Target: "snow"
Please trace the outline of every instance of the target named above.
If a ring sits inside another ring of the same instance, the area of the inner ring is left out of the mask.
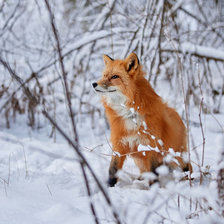
[[[0,142],[1,148],[0,159],[1,163],[0,168],[0,195],[1,199],[0,210],[0,223],[19,223],[23,224],[34,223],[94,223],[89,204],[89,200],[81,172],[77,157],[69,145],[59,136],[55,143],[52,139],[46,137],[46,130],[36,131],[32,131],[32,137],[27,137],[27,128],[15,125],[12,130],[2,129],[0,133]],[[197,173],[200,177],[197,166],[193,163],[195,181],[192,183],[196,186],[190,189],[188,181],[184,182],[176,182],[174,186],[170,181],[171,177],[167,180],[169,169],[165,166],[161,166],[157,171],[163,178],[161,183],[165,182],[165,187],[160,187],[156,184],[149,187],[147,184],[147,180],[155,178],[152,174],[143,176],[145,180],[137,180],[138,174],[138,170],[132,160],[129,157],[125,163],[124,168],[119,174],[120,181],[113,189],[106,186],[107,174],[110,161],[111,149],[107,142],[103,142],[99,136],[89,135],[86,139],[85,130],[88,124],[84,125],[80,135],[83,152],[99,178],[103,184],[122,220],[126,223],[142,223],[149,213],[151,218],[146,223],[157,223],[161,220],[161,216],[166,214],[165,209],[168,213],[173,212],[172,221],[185,223],[185,219],[190,213],[187,203],[190,197],[194,200],[202,201],[204,197],[208,201],[206,206],[212,205],[214,208],[219,209],[216,201],[217,195],[215,182],[210,180],[216,176],[216,172],[218,168],[217,163],[219,156],[219,151],[214,149],[213,145],[220,143],[222,135],[207,128],[206,137],[205,168],[208,164],[210,175],[204,177],[204,184],[198,186],[197,177]],[[94,203],[100,223],[114,223],[112,214],[91,176],[88,174],[92,195],[91,201]],[[202,220],[221,220],[220,217],[216,217],[212,211],[208,211],[207,216],[205,213],[199,218],[198,223],[202,222]],[[176,201],[178,195],[183,206],[175,210],[175,203],[169,198],[176,194]],[[202,141],[200,135],[200,128],[192,127],[192,132],[196,136],[199,143]],[[146,146],[139,145],[139,151],[149,150]],[[192,151],[192,161],[196,162],[196,156]],[[196,223],[196,219],[192,218],[187,220],[191,223]],[[208,125],[213,118],[207,115]],[[197,153],[201,155],[201,147],[197,147]],[[176,177],[180,178],[181,174],[176,174]],[[19,131],[20,135],[16,135]]]
[[[169,22],[161,46],[162,51],[178,51],[192,55],[204,56],[220,60],[217,64],[211,61],[207,65],[214,75],[206,77],[200,60],[189,65],[185,54],[186,60],[181,60],[187,77],[185,84],[195,88],[194,94],[202,98],[198,88],[198,72],[201,78],[204,100],[208,110],[202,117],[205,140],[204,148],[198,113],[199,109],[189,100],[190,106],[189,111],[190,115],[189,140],[190,156],[193,168],[192,180],[182,180],[189,174],[175,170],[171,174],[165,164],[156,170],[160,175],[160,181],[149,186],[149,181],[155,181],[157,177],[154,173],[140,174],[133,160],[128,155],[122,170],[118,172],[119,182],[112,188],[107,187],[108,171],[112,155],[122,156],[112,152],[102,106],[99,99],[91,91],[91,82],[99,76],[102,65],[101,58],[103,53],[112,53],[121,58],[139,46],[139,34],[143,35],[142,24],[145,18],[144,2],[130,1],[127,5],[118,0],[111,15],[110,8],[115,0],[105,1],[90,1],[85,8],[82,1],[76,1],[79,10],[74,10],[73,15],[69,17],[63,1],[51,2],[62,46],[65,65],[69,80],[74,81],[74,89],[71,85],[72,97],[81,150],[111,200],[113,209],[107,204],[99,188],[85,167],[92,198],[89,198],[77,155],[57,131],[50,138],[52,127],[36,108],[37,125],[33,128],[29,127],[26,115],[9,116],[10,129],[6,128],[6,110],[1,109],[0,134],[0,224],[46,224],[95,223],[90,207],[90,202],[93,203],[100,224],[116,223],[111,210],[118,212],[121,223],[133,224],[182,223],[190,224],[211,223],[224,223],[224,218],[220,216],[220,210],[216,179],[218,170],[224,166],[220,156],[224,145],[224,123],[222,87],[224,77],[220,74],[223,69],[224,51],[220,42],[206,32],[204,38],[200,35],[195,39],[191,37],[180,39],[180,44],[175,44],[174,40],[178,39]],[[1,56],[6,59],[24,81],[32,72],[37,71],[40,84],[49,91],[44,91],[47,106],[51,114],[55,113],[55,119],[71,138],[72,134],[71,127],[64,99],[64,92],[60,82],[60,71],[56,62],[57,57],[48,15],[44,1],[17,1],[20,7],[13,6],[13,1],[1,5],[0,21],[2,42],[1,47]],[[182,92],[178,77],[178,70],[172,68],[179,67],[174,55],[169,55],[160,67],[160,75],[157,70],[158,58],[158,30],[153,31],[160,21],[155,14],[159,16],[164,1],[152,1],[151,10],[147,14],[149,18],[142,44],[142,63],[152,84],[159,83],[153,87],[163,99],[169,101],[169,105],[176,108],[183,118],[184,106]],[[0,107],[5,104],[13,92],[19,87],[11,78],[5,69],[1,68],[0,82],[10,90],[0,97]],[[183,26],[179,33],[190,33],[194,30],[183,29],[188,26],[198,29],[196,22],[181,16],[177,14],[177,26],[181,22]],[[136,123],[139,108],[133,100],[135,108],[128,109],[122,102],[123,111]],[[177,0],[168,13],[176,12],[187,1]],[[178,154],[171,149],[163,162],[173,162]],[[157,150],[140,144],[138,151],[143,155],[150,150]],[[220,93],[213,102],[209,85]],[[155,140],[155,136],[147,132],[147,124],[142,120],[143,131]],[[220,114],[211,114],[215,102]],[[23,102],[23,92],[18,90],[17,97]],[[36,81],[29,82],[29,87],[36,88]],[[171,73],[173,77],[169,85],[165,84]],[[58,79],[55,85],[50,84]],[[113,37],[114,50],[111,43]],[[204,150],[204,160],[201,158]],[[11,15],[15,15],[11,20]]]
[[[88,213],[88,200],[82,200],[82,197],[87,197],[80,179],[75,179],[73,175],[73,170],[77,170],[78,166],[73,153],[66,144],[55,144],[49,141],[39,141],[35,139],[30,139],[25,137],[21,139],[11,135],[1,132],[0,138],[1,146],[1,170],[0,174],[2,183],[0,192],[2,204],[0,217],[1,217],[0,223],[71,223],[74,215],[83,210],[83,214],[86,218],[87,222],[91,222],[92,218]],[[78,220],[82,220],[80,212]],[[79,205],[79,210],[76,206],[77,202]],[[78,184],[81,188],[75,188]],[[79,171],[75,172],[78,176]]]
[[[148,151],[150,149],[148,147],[141,144],[138,146],[138,151]]]
[[[160,139],[158,139],[158,144],[159,142],[160,146],[163,146],[163,141]]]
[[[200,56],[223,61],[224,59],[224,50],[222,49],[218,49],[211,47],[200,45],[195,44],[188,42],[184,42],[180,44],[180,45],[174,42],[171,42],[173,43],[169,46],[164,46],[164,51],[174,51],[179,50],[180,52],[187,53],[194,55]]]
[[[192,43],[187,42],[182,44],[181,44],[180,48],[183,52],[187,52],[191,54],[196,54],[202,56],[207,56],[209,58],[213,58],[217,59],[224,60],[224,51],[222,50],[217,49],[210,47],[197,45],[193,45]]]
[[[133,108],[128,109],[130,110],[132,114],[135,114],[135,109]]]
[[[157,171],[159,175],[165,176],[169,174],[169,168],[167,166],[163,165],[159,167],[155,170]]]
[[[141,122],[143,123],[144,130],[147,130],[148,129],[147,125],[145,121]]]

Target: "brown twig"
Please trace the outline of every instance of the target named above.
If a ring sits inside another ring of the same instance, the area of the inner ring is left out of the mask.
[[[162,62],[161,53],[161,48],[162,36],[164,24],[164,20],[165,8],[165,1],[163,1],[161,12],[161,19],[159,31],[158,44],[158,52],[159,62],[157,66],[157,74],[154,81],[154,84],[156,84],[156,82],[158,75],[160,72],[160,66]]]
[[[95,209],[93,203],[91,199],[91,193],[90,188],[87,177],[84,167],[84,163],[81,162],[80,164],[82,171],[83,175],[86,185],[88,196],[90,200],[89,204],[90,202],[90,205],[91,211],[94,217],[95,223],[98,224],[99,224]]]
[[[201,99],[199,111],[199,119],[200,125],[202,136],[203,143],[202,154],[202,159],[201,164],[202,168],[204,164],[204,160],[205,144],[205,138],[203,126],[201,115],[202,113],[203,103],[204,99],[202,90],[201,85],[200,75],[198,71],[199,86],[201,97]]]
[[[54,19],[54,14],[53,14],[50,6],[48,0],[44,0],[50,17],[51,25],[54,36],[56,42],[58,55],[59,57],[59,62],[64,83],[64,87],[66,99],[70,117],[72,124],[73,131],[75,142],[76,142],[77,152],[80,152],[78,145],[79,144],[78,135],[75,122],[74,119],[74,114],[72,108],[71,99],[71,95],[68,86],[67,79],[67,75],[65,71],[65,67],[64,65],[61,47],[60,43],[59,36]],[[89,169],[91,168],[86,164],[88,164],[86,160],[85,163],[83,158],[84,158],[82,154],[78,153],[81,158],[82,158],[83,162],[80,162],[82,173],[85,181],[85,185],[87,189],[88,195],[90,199],[90,205],[92,213],[95,219],[95,223],[98,224],[98,220],[96,214],[94,206],[91,200],[91,194],[89,184],[87,178],[86,172],[84,166],[84,163]],[[51,122],[53,125],[52,121],[53,121],[44,110],[42,114],[45,114]],[[59,130],[59,128],[55,122],[54,126]],[[95,172],[91,172],[93,176],[95,176]],[[117,215],[114,211],[114,216],[117,217]],[[96,182],[99,179],[95,178],[94,178]],[[62,129],[60,132],[62,135]],[[103,190],[103,189],[104,188],[100,189]]]
[[[78,155],[81,160],[89,170],[94,179],[103,195],[108,205],[111,207],[113,215],[115,219],[117,224],[119,224],[121,223],[119,219],[119,217],[117,213],[114,209],[111,202],[109,197],[98,179],[95,174],[94,172],[87,161],[84,156],[79,149],[79,146],[68,137],[65,133],[54,121],[49,115],[45,109],[43,108],[42,112],[45,117],[49,120],[52,125],[54,125],[59,132],[67,141],[72,147]]]
[[[51,25],[55,40],[56,41],[57,51],[59,58],[59,62],[61,70],[62,77],[64,82],[64,86],[65,94],[67,102],[69,113],[72,124],[73,132],[75,141],[78,143],[78,136],[76,126],[74,119],[74,114],[72,108],[70,91],[69,90],[67,80],[67,73],[66,75],[63,59],[60,42],[59,37],[59,36],[54,19],[54,15],[49,4],[48,0],[44,0],[48,11],[49,13]]]
[[[185,112],[186,125],[187,133],[187,148],[189,164],[191,161],[191,153],[189,148],[190,144],[189,134],[190,130],[189,117],[189,106],[187,102],[186,89],[185,91],[184,80],[183,67],[180,56],[179,55],[175,46],[175,45],[165,32],[164,31],[165,36],[170,42],[173,48],[176,53],[178,66],[180,73],[180,77],[181,85],[183,96]],[[189,183],[190,187],[192,186],[191,177],[191,172],[189,172]]]
[[[51,25],[54,36],[56,43],[58,56],[59,58],[59,62],[61,70],[62,78],[64,85],[64,90],[66,98],[67,104],[73,131],[75,141],[77,144],[77,146],[79,142],[78,137],[78,135],[74,118],[74,114],[73,112],[71,100],[71,95],[68,86],[67,79],[67,75],[65,71],[65,68],[62,53],[61,46],[59,38],[58,29],[57,31],[56,25],[54,19],[54,15],[49,4],[48,0],[45,0],[45,2],[50,18]],[[98,224],[98,220],[96,214],[94,206],[91,200],[91,194],[89,184],[87,178],[86,172],[84,166],[84,165],[81,161],[80,163],[82,174],[84,178],[85,184],[90,200],[90,207],[95,220],[95,223]]]

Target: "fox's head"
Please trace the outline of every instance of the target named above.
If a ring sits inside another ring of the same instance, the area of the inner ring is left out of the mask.
[[[137,55],[135,53],[131,53],[128,57],[123,60],[115,60],[110,57],[106,55],[103,56],[105,67],[103,71],[102,78],[96,82],[92,83],[93,86],[96,92],[98,92],[100,95],[108,97],[112,99],[116,99],[119,96],[128,96],[129,92],[134,90],[133,89],[134,82],[137,77],[137,76],[142,75],[141,68]]]

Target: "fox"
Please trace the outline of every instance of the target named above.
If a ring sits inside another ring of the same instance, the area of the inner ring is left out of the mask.
[[[185,125],[177,112],[172,108],[167,105],[151,86],[149,82],[145,77],[145,73],[136,54],[132,53],[124,59],[114,59],[107,55],[103,55],[104,67],[102,74],[102,78],[96,82],[92,83],[94,90],[101,96],[101,100],[105,109],[106,115],[110,128],[110,139],[112,146],[113,153],[109,168],[108,186],[112,187],[118,182],[117,172],[122,169],[125,159],[129,154],[134,160],[134,162],[140,170],[140,174],[147,172],[152,172],[157,174],[156,170],[160,165],[164,164],[164,159],[172,149],[176,158],[167,162],[168,167],[172,169],[177,169],[178,167],[184,171],[188,171],[192,172],[192,167],[190,162],[185,159],[183,155],[187,153],[187,133]]]

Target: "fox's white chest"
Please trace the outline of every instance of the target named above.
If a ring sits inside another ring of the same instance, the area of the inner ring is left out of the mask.
[[[117,94],[113,97],[105,97],[107,104],[116,112],[118,116],[122,117],[125,123],[125,127],[128,131],[137,130],[141,125],[143,121],[142,117],[139,114],[137,110],[136,112],[134,108],[129,108],[125,105],[127,100],[127,99],[124,95],[120,94]],[[134,106],[134,101],[133,104]]]
[[[134,108],[127,108],[124,106],[125,107],[124,110],[126,110],[126,114],[123,118],[125,122],[126,129],[131,131],[133,130],[137,130],[142,124],[142,118],[137,111],[134,110]]]
[[[125,128],[129,133],[130,131],[130,135],[121,138],[121,142],[126,145],[127,143],[131,149],[135,146],[145,143],[145,140],[141,137],[139,129],[142,126],[144,130],[147,130],[147,126],[144,120],[144,119],[138,112],[139,107],[137,107],[137,112],[134,108],[130,108],[125,105],[127,101],[126,97],[120,93],[118,94],[113,94],[113,97],[105,97],[106,102],[117,114],[119,116],[124,120]],[[135,104],[135,102],[133,102],[133,107]]]

